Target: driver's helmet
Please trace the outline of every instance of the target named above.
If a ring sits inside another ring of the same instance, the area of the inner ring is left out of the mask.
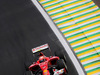
[[[45,61],[45,56],[40,56],[39,59],[40,64],[41,63]]]

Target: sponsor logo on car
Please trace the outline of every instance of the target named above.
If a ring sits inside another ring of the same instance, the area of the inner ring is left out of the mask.
[[[45,49],[49,48],[48,44],[43,44],[45,45],[42,45],[32,49],[32,52],[35,53]]]

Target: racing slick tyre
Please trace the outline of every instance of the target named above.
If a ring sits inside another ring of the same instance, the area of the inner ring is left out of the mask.
[[[34,72],[32,71],[33,74],[31,75],[42,75],[42,70],[39,68],[38,70]]]
[[[56,51],[55,54],[56,57],[57,55],[60,59],[64,59],[64,55],[62,51]]]
[[[65,54],[64,55],[63,51],[56,51],[55,54],[55,56],[58,56],[59,58],[64,60],[66,64],[67,60]]]
[[[65,69],[65,71],[63,75],[67,75],[68,73],[66,64],[63,59],[61,59],[57,61],[57,69],[59,69],[59,70],[63,68]]]

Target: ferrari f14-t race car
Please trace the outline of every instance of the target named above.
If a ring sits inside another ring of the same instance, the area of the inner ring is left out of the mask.
[[[68,71],[67,73],[67,67],[64,60],[59,58],[58,56],[48,56],[50,57],[45,56],[42,52],[39,51],[49,48],[48,44],[43,45],[36,48],[38,49],[34,48],[33,50],[33,53],[39,52],[39,56],[37,61],[35,62],[33,62],[33,64],[29,66],[29,70],[34,74],[32,75],[67,75]]]

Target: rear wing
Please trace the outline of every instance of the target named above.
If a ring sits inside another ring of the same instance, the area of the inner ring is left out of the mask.
[[[43,44],[45,45],[42,45],[32,49],[32,52],[33,54],[39,52],[43,50],[49,49],[49,45],[47,44]]]
[[[39,57],[39,53],[42,52],[45,56],[50,57],[48,56],[52,56],[52,54],[50,48],[48,44],[44,44],[44,45],[39,46],[32,49],[32,52],[34,57],[35,63],[37,61]]]

